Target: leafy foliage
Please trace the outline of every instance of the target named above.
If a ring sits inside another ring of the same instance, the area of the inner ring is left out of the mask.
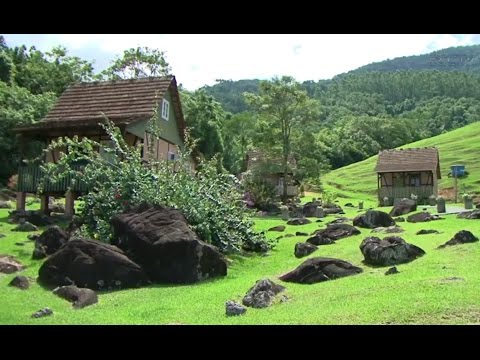
[[[292,151],[291,147],[293,138],[298,134],[300,130],[306,123],[314,118],[314,113],[316,105],[315,101],[309,99],[306,91],[300,89],[299,83],[295,81],[293,77],[285,76],[281,78],[275,78],[271,81],[262,81],[260,84],[260,89],[259,96],[248,92],[245,95],[247,101],[259,116],[259,125],[257,128],[257,143],[263,145],[264,149],[269,150],[273,154],[277,154],[281,159],[282,171],[284,175],[284,179],[288,179],[289,169],[289,158]],[[287,195],[287,181],[284,181],[283,197],[283,201],[286,201]]]
[[[165,58],[165,52],[147,47],[136,47],[124,51],[122,56],[117,58],[112,62],[111,66],[101,73],[102,76],[110,80],[140,78],[151,76],[165,76],[171,74],[171,68]]]
[[[182,102],[184,115],[186,124],[191,130],[192,138],[197,139],[196,146],[196,150],[203,154],[207,160],[211,159],[217,154],[221,155],[224,150],[224,146],[222,134],[222,126],[227,116],[221,105],[213,97],[208,95],[204,90],[198,90],[192,93],[185,91],[182,94]]]
[[[91,191],[82,197],[84,204],[81,210],[81,216],[85,222],[84,229],[88,234],[106,242],[110,240],[111,232],[109,221],[115,215],[143,202],[165,205],[176,208],[184,214],[188,222],[201,239],[218,247],[221,251],[228,252],[238,251],[242,247],[269,249],[266,238],[252,230],[253,223],[250,215],[241,200],[240,186],[233,176],[225,174],[217,174],[215,157],[209,161],[203,161],[198,172],[194,175],[190,168],[191,141],[187,139],[187,147],[181,152],[179,161],[159,161],[142,159],[140,148],[132,148],[126,144],[119,130],[111,123],[107,122],[104,127],[112,142],[111,147],[105,147],[103,151],[109,155],[103,158],[97,150],[103,145],[90,139],[62,138],[53,142],[46,151],[56,148],[66,149],[57,164],[49,163],[43,165],[48,177],[57,180],[70,174],[88,184]],[[84,163],[82,171],[75,170],[72,164]]]

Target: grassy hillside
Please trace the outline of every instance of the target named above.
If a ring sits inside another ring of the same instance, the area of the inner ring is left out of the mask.
[[[422,140],[402,146],[401,148],[408,148],[436,146],[439,150],[440,154],[440,162],[442,178],[439,183],[439,189],[444,191],[453,188],[453,179],[447,175],[450,171],[450,166],[454,164],[464,164],[469,175],[462,179],[459,179],[459,188],[462,193],[464,187],[467,192],[480,194],[480,163],[479,159],[480,149],[480,123],[474,123],[469,125],[441,135]],[[322,180],[326,190],[335,191],[342,197],[349,197],[370,200],[374,200],[376,195],[377,187],[377,178],[374,170],[377,160],[378,154],[365,160],[354,164],[337,169],[325,175]]]

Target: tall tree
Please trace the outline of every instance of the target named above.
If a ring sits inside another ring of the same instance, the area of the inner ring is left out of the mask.
[[[314,117],[314,112],[318,107],[315,101],[309,98],[306,91],[300,89],[300,85],[292,76],[284,76],[280,78],[276,77],[269,81],[261,81],[259,88],[259,94],[246,93],[245,96],[247,101],[253,108],[259,116],[260,123],[259,132],[259,138],[266,147],[272,149],[279,149],[281,154],[284,180],[283,185],[283,194],[282,198],[285,203],[287,196],[287,192],[289,168],[288,160],[291,154],[292,135],[301,129],[306,122]]]
[[[222,134],[222,126],[227,114],[223,109],[220,103],[216,101],[203,90],[198,90],[192,93],[181,92],[183,109],[186,125],[190,128],[192,137],[198,140],[197,145],[197,150],[204,155],[207,160],[211,159],[214,155],[218,154],[222,155],[224,148]]]
[[[111,66],[102,72],[102,75],[106,78],[111,80],[120,79],[126,79],[139,78],[153,76],[165,76],[171,74],[171,68],[165,58],[165,53],[156,49],[152,49],[148,47],[138,47],[125,50],[122,56],[117,58],[112,62]]]

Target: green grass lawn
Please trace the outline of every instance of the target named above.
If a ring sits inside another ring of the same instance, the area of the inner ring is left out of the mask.
[[[406,240],[424,249],[427,255],[408,264],[398,265],[399,274],[388,276],[383,275],[389,267],[375,268],[364,265],[359,245],[371,230],[361,228],[361,235],[339,240],[333,245],[322,246],[308,257],[322,256],[340,258],[362,268],[364,272],[358,275],[311,285],[304,285],[280,282],[277,277],[297,267],[306,259],[296,259],[293,254],[295,242],[307,240],[305,236],[280,239],[276,248],[267,256],[232,257],[227,276],[191,285],[153,285],[145,288],[99,293],[99,304],[75,311],[68,302],[57,297],[34,282],[27,291],[6,286],[16,274],[0,274],[0,324],[461,324],[480,323],[480,274],[478,267],[480,256],[480,242],[455,246],[440,250],[435,248],[450,239],[458,230],[467,229],[480,237],[480,220],[461,220],[450,214],[445,220],[422,224],[398,223],[406,232],[400,235]],[[225,317],[225,301],[231,300],[241,301],[244,293],[260,278],[269,278],[285,286],[289,301],[275,304],[267,309],[248,309],[245,315],[238,317]],[[27,233],[11,232],[12,225],[6,223],[7,210],[0,210],[0,232],[8,236],[0,240],[0,254],[13,254],[28,268],[19,273],[35,279],[42,261],[30,260],[34,242],[27,240]],[[322,222],[299,226],[287,226],[285,233],[267,232],[267,236],[274,238],[284,234],[299,231],[310,233],[336,218],[330,215]],[[265,217],[256,219],[256,228],[261,231],[286,222],[274,217]],[[44,307],[50,307],[55,315],[33,320],[29,315]],[[422,228],[440,230],[441,234],[416,236],[415,232]],[[345,208],[346,216],[350,218],[358,214],[357,209]],[[358,203],[358,199],[340,199],[340,206],[349,201]],[[452,277],[460,277],[465,280],[445,280]],[[16,246],[15,242],[26,242],[25,246]],[[373,199],[365,198],[373,204]]]
[[[459,179],[459,192],[463,191],[464,185],[466,192],[480,194],[480,163],[477,156],[480,152],[480,121],[444,134],[401,146],[401,148],[417,148],[434,146],[439,149],[441,173],[442,178],[439,182],[439,189],[454,188],[453,179],[447,175],[450,171],[450,166],[454,164],[464,164],[469,173],[467,177]],[[366,200],[375,199],[377,188],[377,176],[374,170],[378,157],[377,155],[360,162],[334,170],[322,177],[322,184],[326,190],[335,191],[342,197],[347,197],[362,198]]]

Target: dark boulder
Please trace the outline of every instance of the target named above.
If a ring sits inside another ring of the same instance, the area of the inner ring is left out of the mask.
[[[413,214],[407,217],[407,222],[417,223],[418,222],[425,222],[438,220],[443,219],[437,215],[432,215],[431,213],[427,212],[421,212],[419,213]]]
[[[285,229],[286,228],[285,225],[278,225],[273,227],[272,227],[267,230],[270,231],[274,231],[283,232]]]
[[[341,224],[334,224],[328,225],[326,229],[316,231],[315,235],[306,241],[310,243],[316,245],[330,244],[339,239],[351,236],[360,234],[360,231],[352,225],[340,223]]]
[[[149,283],[148,279],[142,268],[127,257],[124,252],[115,246],[102,243],[94,240],[79,238],[74,238],[69,241],[43,263],[39,270],[39,282],[45,285],[54,287],[74,284],[78,286],[93,289],[124,288],[137,287]]]
[[[38,227],[27,221],[22,221],[14,228],[11,231],[25,232],[38,231]]]
[[[326,224],[328,225],[337,224],[349,222],[351,221],[351,219],[344,217],[340,217]]]
[[[67,233],[57,226],[52,226],[44,231],[35,241],[35,248],[33,252],[32,259],[41,259],[58,251],[62,245],[63,245],[68,241],[68,237]]]
[[[15,276],[9,284],[9,286],[16,287],[20,289],[25,290],[29,288],[30,284],[28,278],[24,276]]]
[[[371,265],[386,266],[400,264],[409,262],[424,255],[425,251],[415,245],[407,243],[400,237],[390,236],[392,237],[386,237],[382,240],[377,237],[368,237],[363,240],[360,246],[360,250],[364,256],[364,262]]]
[[[416,235],[433,234],[439,234],[439,231],[432,229],[422,229],[418,231],[417,230]]]
[[[288,226],[289,225],[302,225],[311,223],[311,221],[309,219],[305,218],[294,218],[287,221]]]
[[[390,275],[399,273],[398,269],[395,266],[390,268],[385,272],[385,275]]]
[[[415,200],[405,198],[401,200],[392,208],[392,209],[389,214],[389,215],[394,217],[397,216],[403,215],[417,210],[417,205]]]
[[[342,208],[339,205],[335,204],[328,204],[323,206],[324,213],[325,215],[336,214],[344,214],[344,212]]]
[[[350,202],[343,205],[346,207],[356,207],[351,203]]]
[[[297,231],[295,234],[295,236],[308,236],[308,233]]]
[[[471,211],[468,211],[460,213],[457,216],[457,218],[472,219],[480,219],[480,210],[475,210]]]
[[[364,214],[359,215],[353,219],[353,225],[364,228],[371,228],[371,229],[379,227],[387,227],[395,225],[395,222],[390,215],[384,212],[375,210],[369,210]]]
[[[461,230],[454,235],[454,237],[442,245],[441,245],[437,248],[443,248],[447,246],[457,245],[460,244],[477,242],[479,239],[473,235],[470,231],[465,230]]]
[[[396,222],[404,222],[406,221],[404,217],[397,217],[393,220]]]
[[[257,308],[264,308],[270,306],[274,300],[276,295],[285,290],[285,287],[279,285],[268,279],[262,279],[257,281],[253,287],[248,290],[242,301],[243,305],[250,307]]]
[[[225,305],[226,305],[226,316],[236,316],[244,314],[247,310],[247,308],[233,301],[227,301]]]
[[[92,289],[86,288],[79,288],[74,285],[65,286],[59,287],[53,290],[54,294],[72,303],[74,308],[78,309],[94,304],[98,302],[98,297],[96,293]]]
[[[11,202],[5,201],[1,201],[0,199],[0,209],[11,209],[12,207],[10,203]]]
[[[343,260],[331,258],[317,257],[308,259],[295,269],[292,271],[278,278],[283,281],[305,284],[311,284],[357,274],[361,273],[362,269],[351,264]]]
[[[316,212],[318,205],[318,203],[316,202],[307,202],[303,207],[303,216],[308,217],[314,217],[316,216]]]
[[[158,282],[177,283],[191,283],[218,276],[225,276],[227,272],[227,263],[222,254],[214,247],[200,240],[196,234],[190,229],[183,215],[177,210],[165,207],[142,204],[128,212],[113,217],[111,221],[114,232],[114,239],[112,243],[126,251],[133,260],[140,264],[151,279]]]
[[[19,262],[12,256],[6,255],[0,255],[0,273],[9,274],[22,270],[26,267]]]
[[[374,228],[371,232],[374,233],[400,233],[405,231],[400,227],[396,225],[395,226],[383,227]]]
[[[49,316],[53,314],[53,312],[50,308],[46,307],[40,310],[39,310],[31,315],[32,318],[40,318],[45,316]]]
[[[9,212],[9,218],[12,223],[20,223],[23,219],[28,222],[32,224],[38,226],[42,226],[51,225],[55,222],[51,218],[44,214],[39,211],[27,210],[16,210]]]
[[[295,257],[300,258],[304,257],[312,253],[318,249],[318,247],[310,243],[304,242],[300,242],[295,245],[295,249],[294,251]]]

